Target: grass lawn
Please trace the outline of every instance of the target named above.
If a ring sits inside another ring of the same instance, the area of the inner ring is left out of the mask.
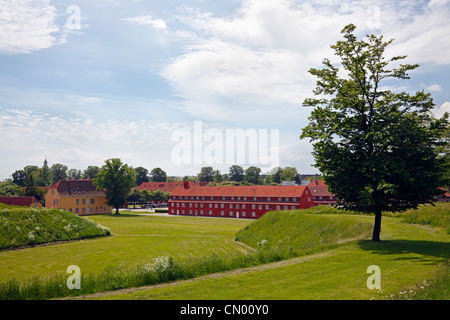
[[[272,300],[287,299],[383,299],[390,293],[396,293],[406,286],[411,286],[430,278],[433,272],[437,270],[437,266],[450,259],[450,238],[443,229],[439,230],[401,223],[398,218],[385,218],[382,223],[382,242],[374,243],[368,239],[345,244],[337,248],[312,256],[302,257],[279,263],[225,273],[191,281],[184,281],[137,290],[124,291],[120,294],[114,293],[100,297],[102,299],[191,299],[197,300],[208,299],[248,299],[252,300],[265,299]],[[372,290],[367,288],[366,282],[370,274],[366,273],[369,265],[378,265],[381,271],[381,290]],[[354,218],[372,221],[373,217],[358,216]]]
[[[382,217],[382,242],[376,243],[369,240],[370,236],[335,246],[330,249],[314,254],[268,264],[209,275],[195,279],[139,288],[124,289],[119,291],[102,293],[86,298],[93,299],[191,299],[195,300],[214,299],[270,299],[380,299],[431,278],[434,271],[450,258],[450,237],[445,227],[420,226],[406,223],[403,217]],[[14,279],[22,280],[35,276],[45,277],[57,273],[65,275],[68,265],[78,265],[83,273],[100,273],[108,267],[122,266],[128,267],[146,264],[159,256],[171,256],[176,259],[204,257],[214,254],[221,256],[245,252],[244,247],[231,241],[237,232],[256,220],[235,219],[122,214],[118,216],[92,216],[88,218],[110,229],[112,236],[102,238],[69,242],[0,252],[0,281]],[[366,271],[372,264],[381,268],[381,290],[369,290],[365,284],[369,276]],[[351,219],[356,221],[373,223],[373,217],[364,215],[346,216],[327,214],[325,218],[337,221]],[[320,210],[315,209],[313,220],[320,219]],[[277,228],[269,228],[272,237]],[[280,240],[263,237],[271,242]],[[280,224],[280,231],[288,228]]]
[[[232,241],[236,232],[252,221],[248,220],[200,218],[147,216],[127,214],[122,214],[118,216],[90,216],[89,219],[95,221],[111,230],[111,236],[104,238],[76,241],[22,249],[18,250],[0,251],[0,281],[16,278],[20,280],[36,276],[46,276],[58,273],[65,274],[68,266],[73,265],[78,265],[83,273],[98,273],[108,267],[121,266],[132,266],[152,262],[153,258],[160,256],[172,256],[176,258],[182,258],[190,256],[201,256],[214,253],[219,254],[237,252],[243,248]]]

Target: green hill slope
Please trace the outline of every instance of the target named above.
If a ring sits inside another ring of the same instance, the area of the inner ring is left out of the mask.
[[[110,235],[109,230],[92,221],[63,210],[51,209],[40,209],[20,207],[21,208],[6,208],[0,209],[0,250],[51,242],[82,239]]]
[[[270,212],[238,232],[236,235],[236,240],[256,249],[260,250],[265,248],[276,249],[283,251],[287,250],[292,252],[296,255],[314,252],[328,246],[336,244],[354,238],[361,237],[370,233],[372,229],[372,225],[366,221],[362,221],[356,217],[344,215],[308,214],[297,211],[279,211],[277,212]]]

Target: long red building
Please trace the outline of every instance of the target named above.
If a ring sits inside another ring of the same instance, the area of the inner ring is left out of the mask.
[[[171,193],[168,205],[169,214],[174,215],[201,216],[242,218],[252,218],[257,219],[269,211],[285,210],[306,209],[314,206],[313,197],[308,186],[206,186],[200,187],[192,186],[186,181],[183,187],[178,187]]]

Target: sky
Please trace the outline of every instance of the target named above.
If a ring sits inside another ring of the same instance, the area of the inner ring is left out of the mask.
[[[13,172],[29,165],[42,166],[45,157],[49,164],[62,163],[68,167],[83,170],[91,165],[102,166],[107,159],[116,158],[133,167],[161,168],[170,176],[196,175],[204,165],[226,173],[231,165],[238,164],[245,168],[254,165],[267,171],[276,166],[297,168],[299,173],[316,173],[310,140],[299,138],[312,110],[302,106],[303,99],[312,97],[316,81],[307,70],[320,67],[324,58],[338,63],[330,46],[342,38],[341,29],[350,22],[357,26],[356,34],[361,37],[371,33],[393,40],[385,56],[406,55],[405,63],[420,64],[419,68],[409,73],[412,79],[386,82],[384,87],[413,93],[423,89],[434,97],[436,117],[450,110],[450,45],[450,0],[413,1],[261,0],[163,0],[73,0],[0,0],[0,180],[9,178]],[[232,139],[233,133],[247,140]]]

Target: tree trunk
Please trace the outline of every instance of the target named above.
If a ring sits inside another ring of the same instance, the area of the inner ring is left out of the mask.
[[[119,207],[118,206],[114,209],[116,209],[115,215],[119,215]]]
[[[381,241],[380,237],[381,227],[381,222],[382,214],[381,209],[376,209],[375,212],[375,221],[373,231],[372,241]]]

